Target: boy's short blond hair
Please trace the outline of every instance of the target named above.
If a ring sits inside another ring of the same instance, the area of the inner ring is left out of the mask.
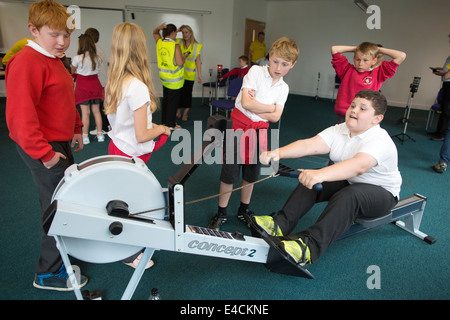
[[[363,54],[368,54],[372,56],[372,58],[377,58],[377,63],[371,67],[375,68],[381,65],[384,55],[379,52],[380,45],[374,43],[368,42],[364,42],[357,46],[355,52],[359,52]]]
[[[28,23],[32,24],[39,31],[41,27],[46,26],[53,30],[65,30],[70,33],[72,30],[69,26],[68,20],[71,15],[70,15],[65,7],[59,3],[52,0],[43,0],[33,3],[29,8],[29,14]]]
[[[376,58],[377,57],[379,48],[378,45],[370,42],[364,42],[360,44],[359,44],[356,49],[355,51],[358,51],[363,54],[368,54],[372,56],[372,58]]]
[[[286,37],[282,37],[275,41],[272,45],[269,51],[269,56],[275,55],[285,60],[293,63],[296,62],[299,56],[299,49],[295,41]]]

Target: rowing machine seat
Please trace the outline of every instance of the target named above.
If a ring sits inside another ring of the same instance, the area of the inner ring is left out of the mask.
[[[390,213],[384,216],[375,218],[369,218],[361,217],[356,219],[355,222],[356,223],[366,228],[373,228],[378,226],[381,225],[389,223],[392,221],[392,212],[390,212]]]

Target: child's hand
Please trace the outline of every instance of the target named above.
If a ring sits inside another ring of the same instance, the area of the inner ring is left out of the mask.
[[[309,189],[313,189],[314,185],[318,183],[322,183],[323,179],[320,178],[320,174],[319,170],[307,170],[299,169],[301,172],[299,176],[299,182]]]
[[[66,156],[59,152],[55,152],[55,154],[49,161],[45,162],[43,162],[43,165],[48,169],[52,168],[55,165],[59,162],[60,158],[66,159]]]
[[[168,136],[168,137],[171,135],[171,131],[169,127],[163,125],[162,128],[163,126],[164,130],[163,134]]]
[[[77,147],[73,150],[76,152],[81,151],[83,148],[83,139],[81,134],[74,134],[74,136],[72,140],[71,145],[72,148]]]

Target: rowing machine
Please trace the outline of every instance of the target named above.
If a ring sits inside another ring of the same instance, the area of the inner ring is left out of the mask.
[[[185,224],[185,212],[184,185],[203,159],[196,154],[191,157],[191,164],[186,164],[174,175],[168,178],[168,188],[163,190],[156,178],[143,161],[137,158],[130,159],[118,156],[100,156],[72,166],[67,169],[53,196],[51,205],[45,213],[44,231],[49,235],[54,236],[77,299],[83,299],[75,274],[70,262],[69,255],[86,262],[95,263],[107,263],[120,261],[143,250],[143,255],[121,298],[130,300],[155,250],[172,251],[259,263],[263,263],[269,271],[313,279],[313,275],[305,268],[269,245],[264,239],[242,235],[240,232],[230,233]],[[202,154],[208,147],[213,141],[202,144]]]
[[[185,210],[184,185],[203,159],[196,154],[191,157],[191,164],[186,164],[174,175],[168,178],[168,188],[163,190],[156,178],[143,161],[138,158],[129,158],[118,156],[100,156],[69,167],[54,193],[51,206],[46,210],[44,228],[48,235],[54,236],[77,299],[83,299],[76,277],[68,256],[90,263],[107,263],[120,261],[143,250],[143,255],[123,294],[122,299],[131,299],[148,262],[156,250],[164,250],[260,263],[264,263],[269,270],[306,278],[314,278],[310,272],[274,252],[263,239],[243,235],[239,232],[229,233],[185,224]],[[213,141],[202,144],[203,153]],[[281,267],[287,263],[290,267]]]

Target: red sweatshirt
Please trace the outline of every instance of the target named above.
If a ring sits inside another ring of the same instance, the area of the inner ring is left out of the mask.
[[[248,72],[250,68],[247,66],[245,67],[243,67],[235,68],[230,71],[224,75],[223,76],[222,78],[224,79],[228,77],[233,75],[237,75],[239,78],[243,78]]]
[[[337,53],[332,55],[332,60],[331,62],[341,82],[336,99],[335,106],[335,113],[344,116],[355,96],[357,92],[366,89],[370,89],[375,91],[379,91],[384,81],[394,76],[399,65],[393,61],[383,61],[380,66],[366,72],[358,72],[354,66],[350,64],[345,56],[339,53]]]
[[[54,58],[43,55],[27,45],[8,62],[5,79],[7,92],[6,119],[11,138],[33,159],[39,159],[43,162],[49,161],[55,154],[48,142],[59,141],[70,141],[76,133],[81,133],[82,124],[75,104],[73,79],[59,58]]]

